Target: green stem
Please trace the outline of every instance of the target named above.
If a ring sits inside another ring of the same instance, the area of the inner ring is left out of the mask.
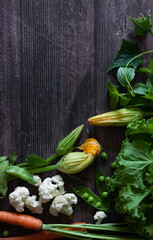
[[[50,157],[47,159],[46,160],[47,163],[49,163],[58,157],[56,153],[54,154]]]
[[[43,225],[42,227],[42,231],[43,230],[47,231],[52,232],[58,235],[61,233],[62,235],[62,233],[66,234],[66,236],[72,239],[73,239],[73,236],[77,236],[81,237],[94,239],[113,240],[141,240],[143,239],[132,236],[122,236],[118,235],[112,236],[114,235],[97,234],[85,232],[78,232],[70,230],[66,230],[62,229],[54,228],[49,229]]]
[[[147,51],[135,56],[135,57],[132,58],[127,64],[125,70],[125,78],[129,87],[131,90],[131,95],[134,96],[135,96],[135,94],[131,85],[127,77],[127,69],[130,63],[137,58],[149,53],[153,53],[153,50],[149,50],[151,51]]]
[[[48,166],[40,168],[28,170],[31,174],[41,173],[42,172],[49,171],[57,169],[57,165],[52,165]]]
[[[132,229],[126,226],[121,227],[116,225],[110,224],[109,225],[105,224],[95,225],[97,224],[79,224],[75,225],[61,224],[45,224],[45,227],[51,227],[55,228],[53,227],[60,228],[77,228],[75,229],[80,228],[88,229],[92,230],[91,229],[99,231],[100,230],[104,230],[108,231],[107,230],[116,232],[133,233],[133,234],[135,233],[131,230]]]
[[[21,167],[29,165],[25,162],[23,163],[15,165],[19,167]]]

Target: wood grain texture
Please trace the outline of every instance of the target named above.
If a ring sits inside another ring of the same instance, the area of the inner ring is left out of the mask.
[[[20,163],[24,160],[27,154],[34,153],[44,158],[48,157],[54,153],[59,140],[65,136],[74,128],[83,123],[85,124],[83,133],[78,143],[78,145],[85,141],[88,137],[96,137],[103,147],[103,150],[107,152],[109,157],[107,162],[102,161],[99,157],[95,163],[86,170],[76,176],[82,178],[84,184],[96,192],[95,179],[95,173],[101,166],[107,175],[111,175],[110,164],[115,158],[120,149],[121,141],[124,137],[124,128],[104,128],[89,126],[87,122],[88,118],[96,114],[110,110],[107,83],[108,77],[114,84],[116,80],[114,74],[107,75],[106,72],[120,46],[122,37],[132,39],[132,31],[128,28],[132,26],[127,16],[137,17],[140,12],[145,15],[149,8],[153,11],[153,2],[150,0],[137,0],[133,1],[127,0],[95,0],[36,0],[0,0],[1,7],[0,14],[0,154],[10,155],[17,150]],[[80,199],[78,204],[75,208],[72,221],[81,221],[92,222],[95,210],[88,206]],[[71,222],[68,218],[62,215],[57,218],[50,216],[48,210],[50,203],[44,206],[44,215],[40,217],[45,223],[62,222]],[[30,232],[20,228],[7,226],[1,224],[0,231],[0,237],[4,229],[10,229],[10,235],[19,235]],[[79,183],[77,181],[63,174],[60,175],[64,178],[67,192],[71,192],[74,185]],[[141,50],[151,49],[153,41],[151,35],[145,39],[140,41]],[[7,197],[3,200],[0,200],[0,210],[6,210],[13,211],[13,209],[8,203]],[[25,183],[18,180],[12,182],[9,186],[9,193],[18,185],[24,185]],[[114,213],[108,215],[108,221],[121,220]],[[37,194],[37,189],[27,185],[31,194]],[[42,179],[48,176],[53,175],[55,171],[41,174]],[[30,210],[24,212],[30,214]]]

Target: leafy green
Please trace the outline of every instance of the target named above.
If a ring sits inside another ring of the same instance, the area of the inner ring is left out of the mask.
[[[5,161],[0,162],[0,198],[2,198],[6,195],[7,191],[7,174],[5,172],[6,167],[8,166],[9,162],[4,160]]]
[[[153,59],[151,59],[149,63],[149,68],[139,68],[138,72],[145,72],[153,75]]]
[[[135,94],[141,95],[145,95],[147,91],[146,85],[142,83],[138,83],[134,85],[133,89]]]
[[[130,225],[134,228],[136,232],[145,237],[153,238],[153,232],[151,226],[153,226],[153,221],[152,217],[153,211],[153,156],[152,152],[153,140],[153,118],[147,120],[144,119],[140,120],[135,120],[128,125],[126,133],[126,139],[122,143],[121,151],[118,155],[114,164],[116,169],[111,179],[110,184],[110,189],[116,195],[115,202],[115,207],[118,212],[126,215],[126,219]]]
[[[117,104],[119,100],[119,94],[118,90],[117,90],[115,85],[113,85],[108,79],[107,83],[110,99],[110,104],[112,109],[115,109],[117,106]]]
[[[125,78],[125,72],[126,68],[124,67],[120,67],[117,72],[117,78],[119,82],[123,87],[127,87],[127,80]],[[126,74],[127,74],[128,81],[130,82],[134,79],[135,73],[135,69],[131,67],[128,67],[127,70]]]
[[[14,164],[17,160],[17,156],[16,152],[12,154],[10,158],[10,165],[14,165]]]
[[[150,32],[153,37],[153,33],[152,28],[153,22],[149,19],[151,19],[151,11],[149,10],[147,14],[147,17],[144,17],[141,13],[140,17],[136,18],[130,17],[129,18],[132,22],[134,25],[135,33],[134,35],[135,37],[139,35],[144,36],[148,33]]]
[[[132,135],[135,134],[150,134],[152,137],[153,133],[153,118],[147,120],[143,119],[139,120],[134,120],[133,122],[129,123],[127,127],[126,136]]]
[[[0,156],[0,163],[8,159],[7,158],[6,156]]]
[[[122,42],[121,47],[116,56],[113,62],[110,67],[109,66],[108,72],[112,70],[113,69],[120,67],[126,67],[126,66],[131,59],[139,54],[140,54],[140,50],[138,44],[135,42],[131,42],[123,38],[122,37]],[[129,67],[138,68],[136,67],[143,63],[143,59],[142,56],[140,56],[132,61],[129,65]]]
[[[30,156],[29,154],[25,160],[28,165],[32,165],[36,167],[37,165],[37,167],[49,164],[42,158],[41,158],[34,154],[31,154]]]

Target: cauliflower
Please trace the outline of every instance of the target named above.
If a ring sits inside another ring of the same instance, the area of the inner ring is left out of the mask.
[[[42,202],[40,201],[38,201],[36,200],[37,196],[35,195],[31,196],[28,196],[25,203],[26,207],[33,213],[40,214],[44,213],[43,212]]]
[[[102,220],[108,216],[104,213],[106,212],[101,211],[97,211],[95,215],[94,216],[94,220],[98,220],[96,222],[96,224],[101,224]]]
[[[60,175],[56,175],[51,178],[46,178],[39,187],[38,189],[41,201],[43,202],[41,203],[46,203],[55,197],[59,195],[64,194],[65,190],[64,189],[64,182],[61,176]]]
[[[34,186],[39,187],[42,183],[41,178],[37,175],[33,175],[33,177],[36,182],[37,183],[33,184]]]
[[[15,208],[17,212],[23,212],[24,210],[25,202],[26,200],[29,195],[29,191],[26,187],[22,187],[18,186],[19,187],[15,188],[14,192],[10,193],[9,196],[9,201],[10,205],[11,205]]]
[[[68,215],[66,216],[70,216],[73,212],[72,206],[70,205],[75,204],[77,204],[77,197],[72,193],[67,193],[67,194],[56,196],[58,197],[55,197],[51,205],[49,210],[52,215],[57,217],[59,212]]]

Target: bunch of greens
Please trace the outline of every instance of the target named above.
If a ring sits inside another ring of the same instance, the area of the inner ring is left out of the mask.
[[[153,72],[153,59],[150,60],[149,64],[149,68],[143,67],[140,68],[140,65],[143,65],[143,55],[149,53],[153,53],[153,50],[148,51],[146,52],[140,53],[140,49],[136,41],[132,42],[127,40],[123,38],[121,46],[114,60],[108,70],[108,72],[114,69],[117,69],[117,75],[118,85],[114,85],[108,80],[108,87],[110,98],[110,103],[113,110],[118,106],[118,102],[121,107],[124,106],[132,107],[139,106],[144,109],[149,107],[149,108],[153,109],[153,76],[152,78]],[[153,22],[150,20],[151,16],[151,12],[149,9],[147,17],[144,17],[142,14],[138,19],[129,17],[134,25],[135,33],[134,35],[135,37],[139,35],[144,36],[149,32],[153,36],[152,26]],[[145,83],[137,83],[131,87],[131,83],[138,73],[139,72],[146,72],[147,74]]]
[[[125,214],[125,218],[128,223],[136,232],[145,237],[149,239],[153,239],[153,178],[153,118],[147,120],[143,119],[129,123],[126,133],[126,139],[123,141],[120,153],[118,155],[113,165],[116,169],[112,178],[110,182],[110,190],[114,193],[115,199],[115,207],[118,212],[122,214]]]

